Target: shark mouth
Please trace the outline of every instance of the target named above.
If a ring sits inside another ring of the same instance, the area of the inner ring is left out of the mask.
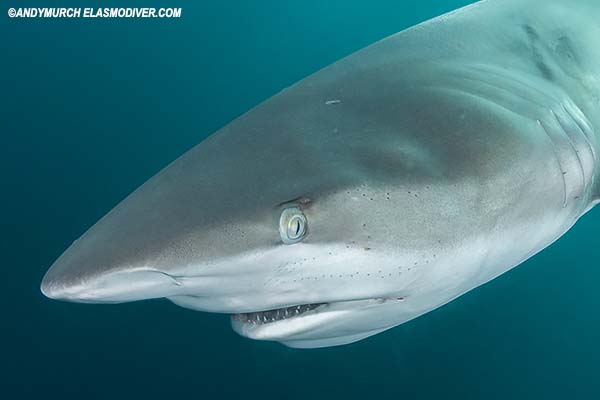
[[[300,305],[264,311],[238,314],[231,315],[234,321],[255,325],[261,325],[288,319],[300,316],[327,304],[329,303],[315,303],[311,304]]]

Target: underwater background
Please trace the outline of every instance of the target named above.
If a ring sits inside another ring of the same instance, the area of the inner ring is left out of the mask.
[[[352,52],[407,27],[469,3],[457,0],[340,1],[336,0],[224,1],[173,1],[167,5],[183,8],[182,19],[9,19],[6,14],[8,7],[49,6],[48,1],[4,1],[0,25],[1,208],[0,277],[2,306],[0,380],[0,398],[127,399],[179,398],[268,399],[356,398],[439,399],[600,399],[600,206],[591,212],[553,246],[514,270],[442,308],[409,323],[353,345],[317,350],[292,350],[275,343],[257,342],[238,337],[230,328],[227,316],[189,311],[162,300],[115,305],[86,305],[58,302],[44,298],[38,288],[45,270],[73,241],[128,194],[171,161],[228,122],[285,87]],[[166,1],[62,1],[50,6],[163,6]]]

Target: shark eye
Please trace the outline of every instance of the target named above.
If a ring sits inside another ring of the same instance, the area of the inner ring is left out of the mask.
[[[303,212],[297,207],[291,207],[283,210],[279,223],[279,230],[282,241],[286,244],[293,244],[301,241],[305,237],[307,230],[307,219]]]

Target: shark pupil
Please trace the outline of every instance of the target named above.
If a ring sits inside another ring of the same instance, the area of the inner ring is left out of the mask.
[[[290,239],[297,239],[302,233],[302,223],[300,219],[296,216],[294,216],[290,221],[288,230]]]

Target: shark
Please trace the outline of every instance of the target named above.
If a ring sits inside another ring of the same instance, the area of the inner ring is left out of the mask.
[[[230,314],[232,329],[246,338],[279,342],[293,348],[316,348],[349,344],[388,330],[440,307],[517,266],[556,241],[600,200],[597,156],[600,115],[600,4],[595,0],[489,0],[476,3],[405,30],[358,51],[288,87],[214,133],[139,187],[79,238],[53,263],[41,282],[41,290],[47,298],[84,303],[119,303],[164,297],[179,306],[197,311]]]

